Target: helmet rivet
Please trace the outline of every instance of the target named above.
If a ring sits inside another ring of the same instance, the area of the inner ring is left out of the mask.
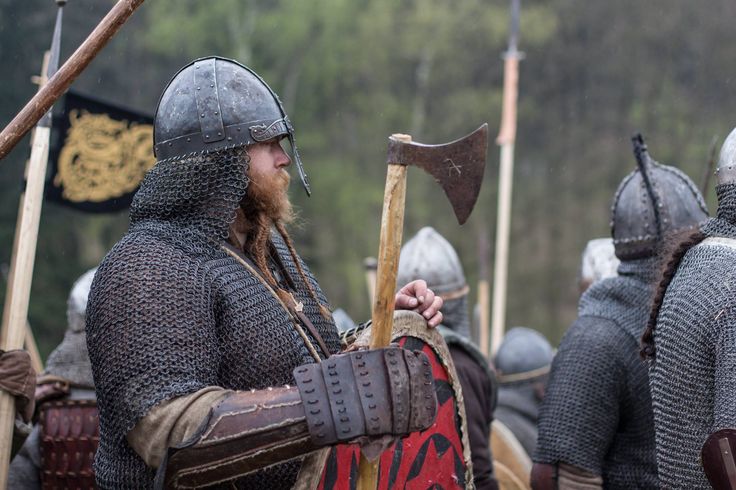
[[[238,126],[237,131],[240,132],[241,130],[240,126],[239,128]]]
[[[205,135],[205,137],[204,135],[205,139],[209,139],[209,135]]]
[[[197,87],[198,92],[200,89],[201,91],[201,87]]]
[[[218,115],[219,114],[216,110],[214,113],[214,115]]]
[[[191,138],[189,136],[187,139],[187,142],[191,142]]]
[[[201,117],[204,118],[205,116],[204,112],[203,114],[202,112]]]
[[[222,136],[221,132],[218,132],[217,134],[218,136]]]
[[[228,137],[227,139],[228,141],[232,141],[232,137]]]
[[[214,84],[211,84],[210,87],[213,88],[214,88]]]
[[[174,144],[171,142],[169,142],[168,145],[170,147]]]

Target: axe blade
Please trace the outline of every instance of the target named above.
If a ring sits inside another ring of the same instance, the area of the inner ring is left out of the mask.
[[[441,186],[449,200],[459,223],[464,224],[470,215],[478,198],[484,174],[488,142],[488,125],[484,124],[476,130],[463,138],[445,144],[431,145],[413,142],[403,142],[393,138],[389,139],[387,164],[410,165],[420,167],[433,176],[436,182]]]

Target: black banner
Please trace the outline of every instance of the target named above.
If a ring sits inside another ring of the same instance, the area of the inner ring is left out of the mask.
[[[50,150],[49,162],[51,169],[50,178],[46,185],[46,199],[86,212],[104,213],[127,210],[143,177],[155,162],[152,149],[153,117],[121,108],[70,92],[65,96],[62,111],[56,105],[54,120],[55,143]]]

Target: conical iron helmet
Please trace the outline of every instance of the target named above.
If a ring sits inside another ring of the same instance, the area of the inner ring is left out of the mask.
[[[620,260],[630,260],[649,257],[656,254],[664,238],[668,235],[696,227],[708,218],[708,211],[702,195],[690,178],[677,168],[660,164],[651,159],[642,138],[638,134],[634,139],[638,168],[623,179],[616,192],[612,206],[611,229],[616,255]]]
[[[185,66],[170,80],[158,103],[154,123],[154,154],[158,160],[163,160],[253,144],[281,136],[289,138],[292,148],[293,157],[306,192],[310,193],[309,183],[301,162],[294,138],[294,129],[278,97],[259,75],[249,68],[233,60],[219,57],[209,57],[196,60]]]
[[[429,288],[444,299],[448,301],[468,294],[468,288],[460,260],[452,245],[432,227],[424,227],[403,246],[400,255],[397,282],[399,288],[412,280],[422,279],[426,281]]]

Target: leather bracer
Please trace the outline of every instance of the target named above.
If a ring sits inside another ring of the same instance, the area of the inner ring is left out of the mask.
[[[403,435],[428,428],[434,422],[437,406],[431,367],[425,354],[394,347],[335,355],[320,363],[300,366],[293,371],[298,386],[234,393],[212,410],[210,417],[193,439],[178,447],[170,449],[157,475],[157,487],[176,488],[194,488],[235,479],[262,468],[302,456],[321,447],[355,440],[364,436]]]

